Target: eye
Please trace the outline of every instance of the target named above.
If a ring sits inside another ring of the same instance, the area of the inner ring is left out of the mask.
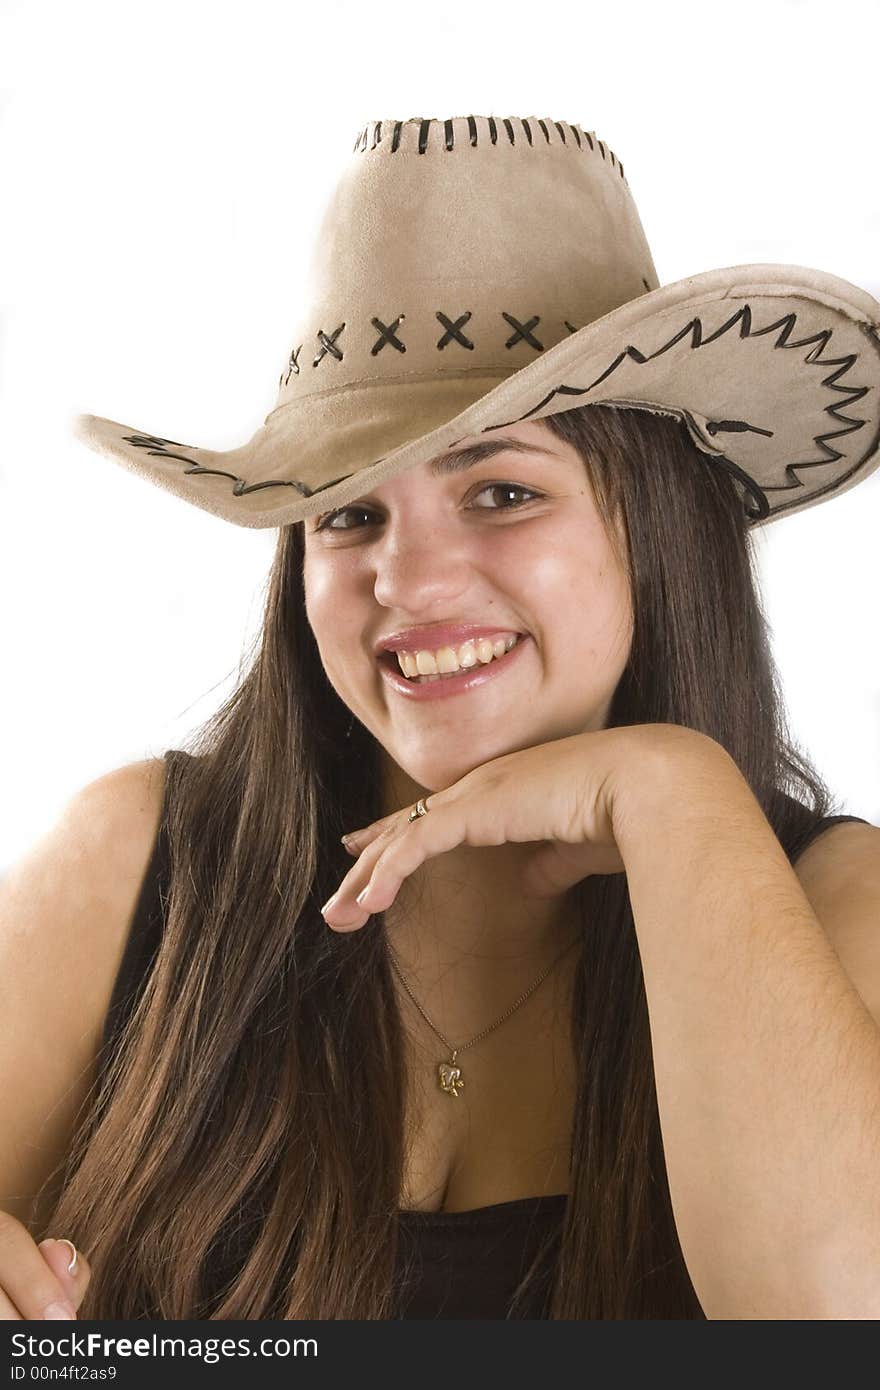
[[[484,493],[512,493],[529,494],[525,497],[508,505],[484,507],[477,507],[476,510],[503,511],[513,510],[534,498],[540,498],[541,494],[522,485],[505,482],[483,484],[476,495],[480,496]],[[370,516],[370,509],[361,505],[353,504],[322,515],[313,529],[317,532],[325,529],[333,531],[359,529],[355,526],[344,525],[336,526],[331,524],[338,518],[344,517],[351,512]]]
[[[322,515],[313,529],[316,532],[324,530],[340,530],[357,529],[350,527],[335,527],[330,524],[337,518],[352,512],[357,512],[369,514],[369,509],[354,505],[350,505]]]
[[[477,496],[485,492],[490,493],[494,492],[509,493],[516,492],[529,494],[529,498],[523,499],[509,506],[488,508],[491,510],[511,510],[521,505],[530,498],[535,498],[542,495],[522,485],[505,482],[500,483],[491,483],[483,486]],[[479,508],[484,510],[487,508]]]

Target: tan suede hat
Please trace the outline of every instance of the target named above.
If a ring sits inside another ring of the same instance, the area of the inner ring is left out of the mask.
[[[311,267],[309,298],[298,313],[274,408],[245,445],[218,453],[93,415],[76,415],[73,430],[83,442],[201,509],[242,527],[280,527],[355,501],[387,479],[484,431],[589,404],[638,407],[682,419],[697,447],[736,478],[751,526],[804,509],[858,484],[880,463],[880,304],[870,294],[828,273],[790,265],[756,264],[709,270],[661,288],[623,166],[606,144],[579,126],[550,119],[465,117],[372,122],[361,131],[320,222]],[[685,216],[692,192],[685,171],[669,163],[670,197]]]

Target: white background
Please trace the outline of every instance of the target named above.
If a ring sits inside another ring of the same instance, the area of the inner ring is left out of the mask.
[[[706,3],[378,5],[342,0],[249,0],[248,4],[110,0],[8,0],[0,9],[0,450],[2,629],[2,868],[51,824],[73,790],[113,766],[164,751],[216,707],[256,629],[276,532],[233,527],[144,482],[71,438],[69,417],[80,410],[223,450],[245,442],[273,407],[319,210],[361,127],[371,120],[468,114],[535,115],[575,122],[604,139],[622,160],[663,284],[710,268],[754,262],[787,262],[829,270],[880,296],[877,70],[880,16],[877,0],[780,0],[722,5]],[[795,736],[818,764],[845,808],[880,824],[880,659],[877,640],[880,473],[840,498],[764,528],[756,537],[765,599]]]

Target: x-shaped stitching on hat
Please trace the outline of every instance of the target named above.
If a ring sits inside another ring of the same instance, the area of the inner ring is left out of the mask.
[[[282,373],[278,384],[286,386],[289,381],[292,372],[298,375],[300,371],[298,363],[298,356],[302,348],[302,344],[291,350],[286,375]]]
[[[396,330],[406,315],[400,314],[391,326],[384,325],[376,316],[371,319],[371,323],[382,335],[371,349],[371,355],[376,355],[388,342],[402,353],[406,351],[406,347],[396,336]]]
[[[534,316],[525,324],[520,323],[516,318],[502,310],[502,315],[505,319],[516,331],[505,343],[505,347],[509,349],[522,338],[539,351],[543,351],[543,346],[534,336],[531,330],[540,322],[540,316]]]
[[[317,334],[318,339],[321,344],[321,350],[316,356],[313,362],[313,367],[316,367],[328,351],[340,361],[344,358],[342,353],[335,345],[335,341],[345,326],[343,322],[329,337],[320,329]]]
[[[474,344],[460,330],[462,325],[467,322],[472,315],[470,310],[464,313],[454,323],[441,311],[436,311],[436,317],[444,327],[446,331],[437,344],[437,349],[442,349],[453,339],[468,349],[474,349]]]

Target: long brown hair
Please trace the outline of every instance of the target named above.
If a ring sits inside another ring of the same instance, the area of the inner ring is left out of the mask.
[[[387,1319],[396,1316],[397,1211],[405,1167],[404,1048],[380,913],[353,935],[329,932],[319,910],[351,865],[338,837],[381,815],[378,746],[337,697],[325,674],[303,605],[303,524],[280,529],[262,627],[244,677],[218,713],[167,758],[165,815],[172,868],[164,932],[154,966],[81,1125],[50,1226],[84,1248],[94,1271],[81,1318]],[[742,495],[732,474],[697,451],[680,421],[632,409],[591,405],[545,419],[548,427],[580,450],[609,534],[617,537],[630,576],[634,616],[633,650],[612,702],[609,726],[666,721],[705,731],[732,754],[790,859],[830,807],[830,792],[788,734],[755,579]],[[677,1237],[663,1157],[645,992],[625,874],[587,877],[571,894],[586,928],[570,1020],[580,1075],[571,1148],[570,1191],[557,1263],[540,1251],[517,1295],[545,1286],[550,1317],[573,1319],[702,1319]]]

